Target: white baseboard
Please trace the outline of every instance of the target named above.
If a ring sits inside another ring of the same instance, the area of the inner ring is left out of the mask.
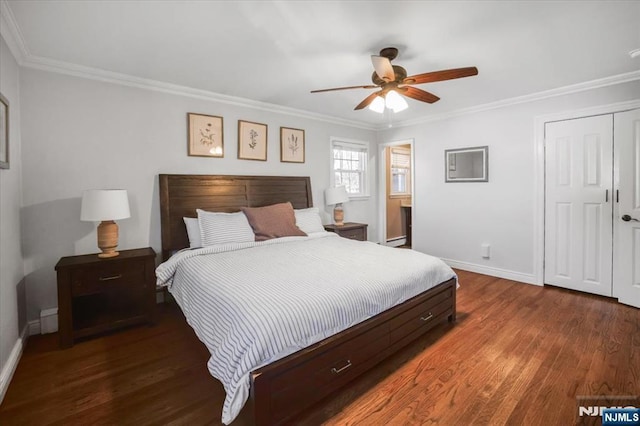
[[[385,245],[387,246],[394,247],[398,247],[406,244],[406,238],[404,237],[400,237],[402,238],[398,238],[386,241]]]
[[[16,341],[9,356],[0,373],[0,403],[2,402],[18,364],[22,354],[28,338],[28,334],[29,326],[25,326],[21,334]]]
[[[511,280],[534,285],[541,286],[536,281],[534,274],[528,274],[481,265],[465,262],[449,259],[443,259],[442,260],[451,267],[463,270],[482,274]]]
[[[41,334],[45,334],[54,333],[58,331],[58,308],[51,308],[49,309],[41,310],[40,315],[40,330]]]
[[[28,326],[28,332],[29,336],[41,334],[41,328],[40,319],[36,320],[29,321]]]

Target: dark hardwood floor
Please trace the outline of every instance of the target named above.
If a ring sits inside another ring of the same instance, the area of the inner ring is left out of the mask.
[[[459,270],[461,287],[458,291],[458,319],[456,324],[443,324],[431,335],[412,344],[339,392],[301,415],[294,423],[308,425],[398,425],[415,424],[468,425],[567,425],[575,423],[577,411],[576,395],[640,395],[640,310],[618,304],[614,300],[550,287],[541,288]],[[208,354],[174,305],[161,308],[159,324],[153,327],[142,326],[82,342],[67,350],[58,350],[57,335],[31,336],[0,410],[0,425],[189,425],[220,424],[223,387],[207,373]]]

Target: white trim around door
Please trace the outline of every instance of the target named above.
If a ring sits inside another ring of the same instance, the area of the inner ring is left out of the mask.
[[[387,142],[378,143],[378,162],[379,166],[378,175],[378,221],[379,225],[378,234],[378,242],[383,245],[386,245],[386,231],[387,227],[386,218],[386,167],[385,148],[391,146],[406,145],[410,145],[411,149],[411,178],[412,210],[412,221],[414,224],[415,212],[415,190],[416,186],[415,177],[415,147],[413,138]]]
[[[545,123],[586,117],[605,114],[610,114],[640,108],[640,100],[623,102],[571,111],[567,111],[546,115],[537,116],[534,120],[534,224],[533,247],[535,284],[544,285],[544,237],[545,225],[544,221],[545,213]]]

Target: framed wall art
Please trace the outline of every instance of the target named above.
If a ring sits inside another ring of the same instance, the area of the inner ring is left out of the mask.
[[[267,136],[268,126],[264,124],[240,120],[238,122],[238,158],[241,159],[265,161],[267,160]]]
[[[224,141],[223,128],[223,117],[192,113],[188,113],[188,156],[194,156],[217,157],[224,157],[224,152],[223,145]]]
[[[304,163],[305,161],[305,131],[301,129],[297,129],[284,127],[280,127],[281,156],[281,162]]]
[[[7,99],[0,93],[0,169],[9,169],[9,103]]]

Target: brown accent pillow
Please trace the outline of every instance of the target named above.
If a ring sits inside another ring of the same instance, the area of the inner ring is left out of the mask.
[[[263,241],[275,238],[290,236],[306,236],[307,234],[300,230],[296,225],[294,210],[291,203],[287,202],[263,207],[252,208],[243,206],[242,211],[246,216],[255,234],[255,241]]]

